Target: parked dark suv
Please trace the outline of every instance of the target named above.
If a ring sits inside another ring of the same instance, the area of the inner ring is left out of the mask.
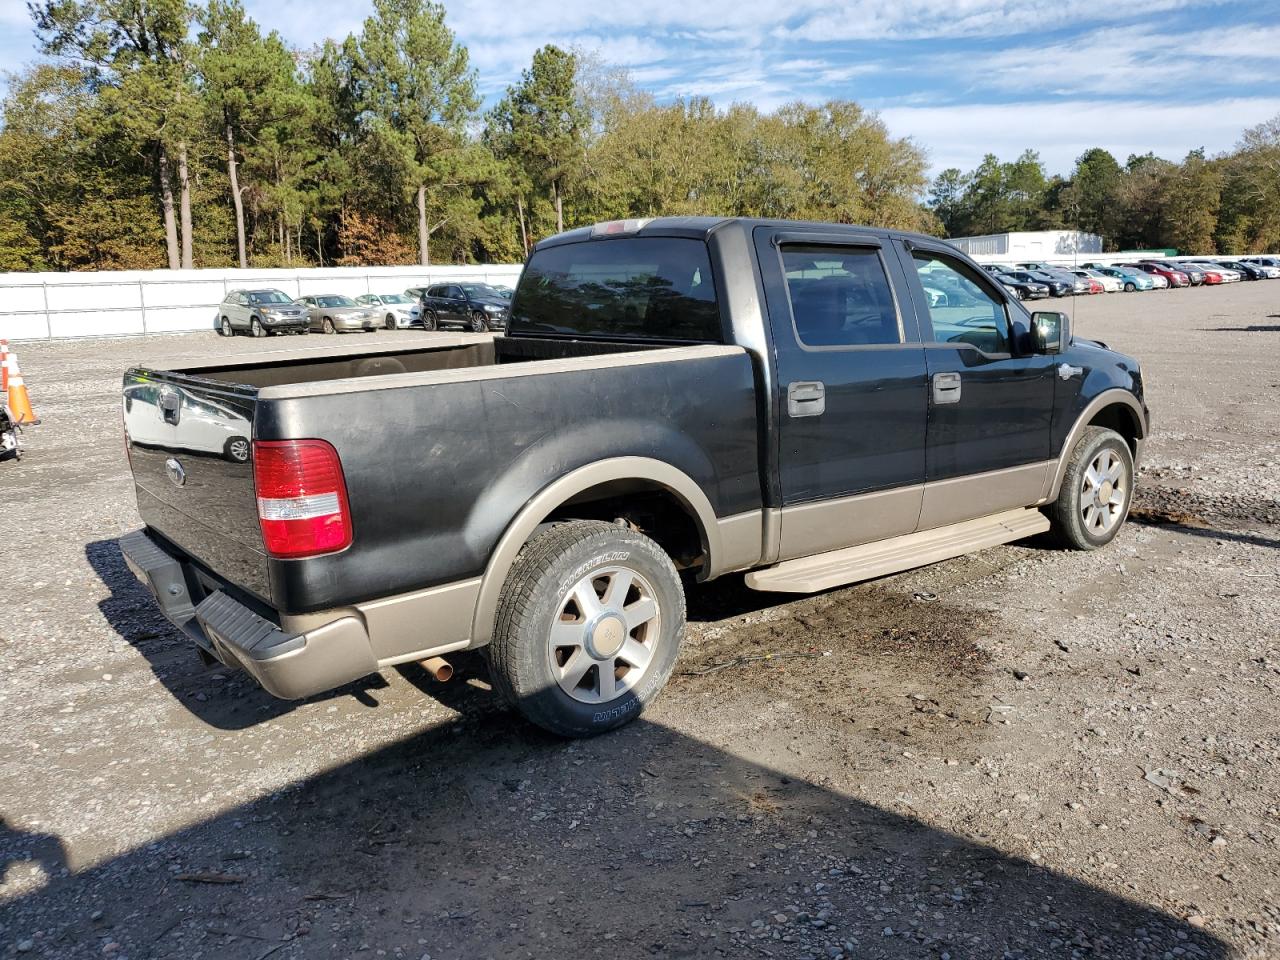
[[[478,282],[451,282],[429,286],[422,294],[420,302],[423,329],[430,330],[446,325],[457,325],[476,332],[484,332],[494,328],[505,328],[510,304],[497,290],[487,284]]]

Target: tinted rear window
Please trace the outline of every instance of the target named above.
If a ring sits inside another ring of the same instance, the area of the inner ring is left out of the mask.
[[[717,343],[723,339],[719,310],[705,242],[683,238],[633,237],[566,244],[537,251],[527,264],[513,298],[509,326],[510,333],[538,333],[614,339],[650,339]]]

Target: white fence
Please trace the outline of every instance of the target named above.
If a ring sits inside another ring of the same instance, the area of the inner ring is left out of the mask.
[[[514,286],[522,268],[518,265],[457,266],[441,265],[426,267],[371,267],[243,270],[227,269],[80,272],[76,273],[0,273],[0,338],[15,340],[131,335],[212,329],[216,322],[216,308],[230,289],[259,287],[276,288],[294,297],[312,294],[345,294],[353,297],[368,293],[397,293],[410,287],[456,279],[479,281]]]

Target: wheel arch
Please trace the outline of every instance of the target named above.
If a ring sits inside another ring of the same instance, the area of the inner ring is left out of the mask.
[[[720,527],[709,499],[694,480],[678,468],[657,459],[629,456],[598,461],[578,468],[552,482],[532,497],[505,529],[492,552],[484,572],[473,618],[471,647],[487,644],[491,638],[501,590],[519,551],[540,526],[549,521],[574,515],[573,508],[583,505],[598,513],[600,506],[617,506],[632,498],[657,496],[662,502],[675,506],[699,539],[701,550],[700,579],[709,579],[721,572],[717,565],[722,557]],[[671,536],[682,536],[680,531],[645,531],[667,550]]]
[[[1049,474],[1042,502],[1053,502],[1058,496],[1072,451],[1087,427],[1100,426],[1114,430],[1124,438],[1131,451],[1136,469],[1148,431],[1146,412],[1134,394],[1121,388],[1113,388],[1103,392],[1093,399],[1077,417],[1059,452],[1054,470]]]

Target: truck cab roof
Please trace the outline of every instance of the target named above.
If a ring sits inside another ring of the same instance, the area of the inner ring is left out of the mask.
[[[534,250],[589,240],[605,240],[617,237],[677,237],[706,240],[716,232],[732,225],[738,225],[749,232],[757,227],[791,227],[822,230],[827,235],[845,234],[886,238],[892,236],[900,239],[939,242],[939,238],[913,232],[854,224],[834,224],[822,222],[764,218],[683,216],[611,221],[607,221],[567,231],[545,238],[535,245]]]

